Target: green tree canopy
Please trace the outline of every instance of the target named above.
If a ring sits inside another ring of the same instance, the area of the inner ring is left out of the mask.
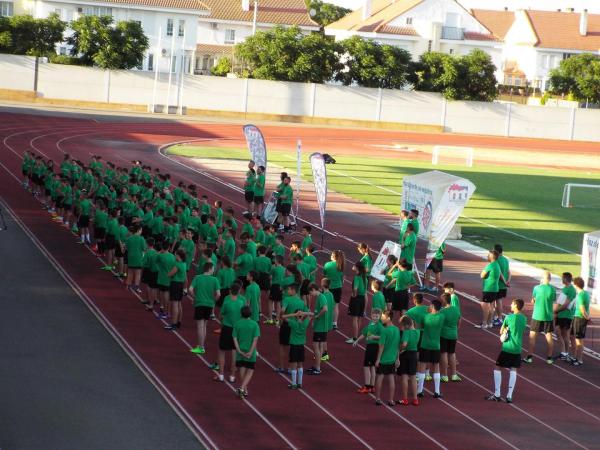
[[[5,48],[8,52],[16,54],[25,54],[33,56],[46,56],[55,53],[55,45],[63,40],[63,34],[66,27],[66,23],[62,21],[56,13],[52,13],[46,19],[36,19],[29,15],[20,15],[9,17],[7,26],[6,20],[0,21],[0,48]]]
[[[96,65],[102,68],[113,69],[129,69],[142,65],[144,54],[149,46],[148,38],[146,37],[140,24],[134,21],[119,21],[113,27],[113,19],[109,16],[83,16],[70,24],[74,34],[68,38],[68,43],[72,46],[71,54],[80,58],[82,63],[88,65]]]
[[[407,84],[408,80],[411,58],[410,52],[394,46],[380,44],[375,41],[364,39],[358,36],[354,36],[341,42],[343,69],[337,72],[336,79],[346,85],[356,84],[366,87],[395,88],[402,88]]]
[[[223,77],[230,73],[232,69],[232,61],[230,57],[226,56],[219,58],[216,65],[210,69],[210,73],[215,76],[219,76]]]
[[[321,0],[306,0],[306,4],[309,11],[314,10],[315,13],[312,19],[319,24],[322,28],[340,19],[352,11],[351,9],[346,8],[324,2]]]
[[[560,66],[550,72],[550,91],[555,94],[568,95],[572,95],[577,101],[588,101],[594,103],[600,103],[600,59],[595,55],[587,53],[576,55],[561,61]]]

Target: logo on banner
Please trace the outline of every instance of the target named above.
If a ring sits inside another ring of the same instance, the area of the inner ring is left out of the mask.
[[[243,130],[252,160],[256,163],[257,166],[262,166],[267,167],[266,145],[262,134],[258,127],[254,125],[244,125]]]
[[[421,215],[421,223],[425,229],[428,229],[432,218],[432,204],[429,200],[426,205]]]
[[[469,190],[468,186],[455,183],[450,186],[448,190],[449,194],[449,200],[453,202],[464,202],[468,200],[469,196]]]
[[[596,274],[596,265],[598,250],[598,240],[588,238],[587,242],[588,264],[588,277],[587,284],[588,288],[593,289],[595,288]]]
[[[313,153],[310,157],[314,183],[319,208],[321,223],[321,227],[324,229],[327,194],[327,176],[325,162],[321,153]]]

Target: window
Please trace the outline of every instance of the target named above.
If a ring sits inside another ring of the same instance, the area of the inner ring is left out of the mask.
[[[59,18],[62,18],[62,10],[59,8],[55,8],[54,11],[55,15],[56,13]]]
[[[112,8],[110,7],[92,6],[85,6],[87,7],[83,7],[83,13],[84,15],[93,16],[112,16]]]
[[[549,55],[542,55],[542,66],[544,69],[548,69],[549,67]]]
[[[12,2],[8,2],[0,1],[0,16],[2,16],[9,17],[13,15],[13,4]]]
[[[59,48],[59,54],[62,55],[67,55],[67,48],[63,46],[62,46],[60,47]]]
[[[450,48],[452,49],[449,49],[449,54],[453,54],[454,53],[454,49]]]
[[[168,19],[167,22],[167,36],[173,36],[173,33],[174,23],[173,19]]]
[[[179,37],[183,37],[185,32],[185,20],[179,20],[178,31],[178,35]]]
[[[407,17],[406,20],[406,25],[412,25],[413,21],[413,18],[411,17]]]
[[[133,22],[137,23],[141,28],[142,26],[142,21],[138,20],[134,20]]]
[[[148,66],[147,66],[149,71],[153,71],[154,69],[154,56],[153,54],[149,54],[148,57]]]
[[[225,43],[228,44],[234,44],[235,42],[235,30],[233,29],[226,29],[225,32]]]

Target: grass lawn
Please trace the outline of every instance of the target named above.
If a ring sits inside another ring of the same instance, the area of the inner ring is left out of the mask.
[[[433,166],[429,163],[403,160],[399,154],[396,159],[336,156],[337,164],[328,166],[328,182],[330,189],[347,195],[355,199],[375,205],[395,214],[399,214],[402,177],[429,170],[436,169],[469,179],[476,185],[477,189],[459,221],[462,227],[463,239],[478,246],[489,248],[496,243],[502,243],[507,256],[556,273],[568,271],[579,275],[580,257],[576,255],[581,252],[583,233],[600,228],[600,190],[591,190],[577,194],[575,199],[594,208],[561,208],[563,185],[569,182],[589,184],[600,184],[600,179],[583,171],[519,168],[476,164],[473,168],[456,165],[443,165]],[[248,160],[248,149],[227,149],[216,147],[179,146],[170,148],[169,152],[180,156]],[[269,163],[288,168],[290,173],[296,173],[294,152],[269,149]],[[303,178],[312,181],[308,154],[304,154]]]

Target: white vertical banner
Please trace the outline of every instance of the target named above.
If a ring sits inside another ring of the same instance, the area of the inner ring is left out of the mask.
[[[316,195],[318,203],[322,230],[325,230],[325,217],[327,198],[327,176],[325,162],[322,153],[313,153],[310,157],[312,172]]]
[[[296,201],[295,215],[296,219],[297,219],[299,212],[299,206],[301,186],[301,180],[302,172],[301,174],[302,162],[302,144],[301,140],[297,140],[297,163],[296,186],[296,191],[295,195]]]
[[[385,272],[387,269],[387,260],[388,256],[393,255],[397,258],[401,257],[400,256],[401,250],[400,244],[392,241],[386,241],[383,245],[374,264],[373,264],[370,275],[374,278],[384,282],[385,278]]]
[[[243,131],[252,160],[256,163],[257,166],[265,166],[265,174],[267,167],[267,154],[265,140],[259,128],[250,124],[243,127]]]
[[[584,279],[586,290],[590,293],[591,303],[600,303],[600,231],[593,232],[584,234],[582,255],[581,262],[581,277]]]

